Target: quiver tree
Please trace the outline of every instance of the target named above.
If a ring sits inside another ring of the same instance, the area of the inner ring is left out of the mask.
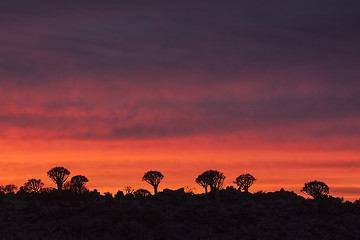
[[[200,175],[195,179],[196,183],[197,183],[201,186],[204,187],[206,195],[208,192],[208,190],[209,182],[205,174],[206,173],[204,173]]]
[[[207,175],[208,175],[210,189],[211,191],[218,190],[222,189],[224,184],[225,177],[224,174],[216,170],[209,170]]]
[[[164,177],[162,173],[158,171],[147,171],[142,178],[143,181],[145,181],[154,187],[154,194],[157,194],[158,190],[158,186]]]
[[[301,191],[302,192],[308,195],[309,195],[315,199],[322,198],[320,197],[327,196],[329,193],[329,188],[324,182],[318,181],[315,180],[307,183],[305,183],[305,185]]]
[[[86,186],[85,186],[88,181],[89,181],[85,176],[81,175],[77,175],[73,177],[72,176],[70,183],[70,189],[74,190],[75,191],[80,194],[87,190]]]
[[[224,174],[216,170],[208,170],[200,175],[196,178],[196,182],[201,186],[205,188],[205,192],[207,193],[208,191],[207,189],[209,186],[211,191],[222,189],[223,187],[224,182],[225,178]]]
[[[247,173],[248,174],[243,174],[236,178],[236,181],[233,182],[238,185],[240,190],[245,190],[243,191],[248,192],[248,190],[250,187],[256,180],[252,175]]]
[[[42,192],[42,190],[44,183],[40,180],[42,179],[29,179],[24,185],[23,190],[30,193],[38,193]]]
[[[18,189],[16,185],[12,184],[9,184],[5,186],[0,186],[0,191],[6,194],[13,193],[15,193],[17,189]]]
[[[47,172],[47,174],[53,181],[53,182],[57,184],[57,186],[58,190],[62,190],[63,183],[66,181],[70,174],[70,171],[63,167],[56,167]]]

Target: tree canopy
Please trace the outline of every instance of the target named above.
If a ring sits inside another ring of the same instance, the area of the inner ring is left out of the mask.
[[[86,186],[85,186],[88,181],[89,181],[85,176],[81,175],[77,175],[73,177],[72,176],[70,183],[70,188],[78,193],[82,193],[87,190]]]
[[[47,172],[47,174],[53,181],[53,182],[57,184],[57,186],[58,190],[62,190],[63,183],[65,182],[70,174],[70,171],[67,169],[63,167],[54,167],[54,168]]]
[[[30,193],[40,193],[42,190],[44,183],[40,180],[42,179],[29,179],[24,185],[23,190]]]
[[[243,191],[248,192],[248,190],[252,184],[256,181],[255,176],[254,178],[251,174],[247,173],[248,174],[243,174],[236,178],[236,181],[233,182],[238,185],[240,189],[241,190],[245,190]]]
[[[142,178],[143,181],[145,181],[154,187],[154,193],[155,195],[158,191],[158,186],[164,177],[162,173],[158,171],[147,171]]]
[[[195,180],[199,185],[205,188],[205,192],[207,193],[208,191],[207,187],[208,188],[209,186],[211,191],[222,189],[223,187],[224,182],[225,178],[224,174],[216,170],[208,170],[198,176]]]
[[[329,187],[323,182],[315,180],[316,181],[307,182],[301,191],[308,195],[309,195],[315,199],[325,196],[329,194]]]
[[[5,186],[0,186],[0,191],[6,193],[4,194],[14,193],[16,192],[18,188],[17,187],[17,186],[13,184],[9,184]]]

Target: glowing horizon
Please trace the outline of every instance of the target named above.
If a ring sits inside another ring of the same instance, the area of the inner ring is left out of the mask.
[[[360,178],[357,173],[360,167],[360,101],[359,92],[360,86],[358,65],[360,53],[358,43],[356,2],[347,4],[326,2],[290,4],[285,1],[270,3],[263,1],[259,3],[230,1],[225,4],[210,0],[206,4],[189,2],[150,4],[144,1],[123,3],[114,2],[106,5],[91,0],[85,3],[64,1],[60,4],[46,2],[36,6],[27,2],[19,4],[5,2],[0,10],[2,35],[0,42],[0,185],[13,184],[21,186],[30,178],[40,178],[48,186],[55,186],[45,173],[54,166],[63,166],[71,171],[71,176],[82,174],[89,178],[88,188],[115,193],[126,185],[151,190],[151,186],[141,180],[143,173],[149,170],[160,170],[165,177],[159,188],[180,188],[190,185],[202,191],[194,179],[205,170],[216,169],[226,174],[225,185],[230,186],[239,174],[250,173],[258,179],[249,191],[292,190],[299,194],[305,182],[316,180],[325,182],[330,188],[330,195],[351,200],[360,199]]]

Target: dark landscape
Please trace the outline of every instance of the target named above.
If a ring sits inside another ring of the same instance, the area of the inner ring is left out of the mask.
[[[58,1],[0,0],[0,240],[360,240],[360,0],[355,0],[225,0],[151,0],[66,0]]]
[[[55,239],[167,239],[287,239],[291,240],[298,239],[360,239],[360,203],[343,202],[340,198],[327,197],[319,200],[318,213],[315,208],[315,201],[307,199],[297,195],[293,192],[286,191],[249,193],[241,192],[232,188],[224,189],[218,192],[218,200],[212,195],[184,193],[184,189],[174,190],[165,190],[154,196],[143,197],[139,196],[117,194],[115,197],[103,196],[96,192],[92,191],[80,195],[70,191],[43,193],[37,195],[27,194],[2,194],[0,207],[1,239]]]
[[[86,187],[87,178],[80,175],[73,177],[71,181],[65,182],[70,172],[62,167],[56,167],[47,173],[60,188],[43,188],[41,180],[31,179],[15,193],[16,187],[13,185],[1,186],[0,209],[0,238],[9,240],[26,239],[78,239],[147,239],[152,240],[179,239],[285,239],[293,240],[300,239],[360,239],[360,203],[357,199],[354,203],[326,194],[330,191],[325,183],[314,181],[306,183],[302,191],[314,198],[307,199],[283,188],[279,191],[249,193],[249,189],[256,179],[249,174],[240,175],[235,182],[239,188],[231,186],[224,188],[223,182],[226,177],[220,172],[211,169],[199,175],[195,180],[206,189],[210,187],[210,192],[203,194],[195,194],[191,188],[182,188],[175,190],[165,189],[153,195],[147,190],[143,189],[134,190],[131,186],[126,186],[123,191],[118,191],[114,196],[110,193],[101,194],[96,190],[89,191]],[[143,180],[153,186],[155,191],[163,178],[162,173],[155,171],[150,171],[144,174]]]

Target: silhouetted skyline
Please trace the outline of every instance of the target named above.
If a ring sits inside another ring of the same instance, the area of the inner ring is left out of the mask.
[[[138,181],[147,170],[156,169],[166,176],[166,187],[173,189],[189,186],[204,190],[193,181],[203,171],[213,168],[225,174],[224,186],[230,186],[241,173],[251,173],[257,179],[251,190],[275,191],[282,188],[294,190],[299,195],[304,183],[318,179],[329,185],[334,196],[342,196],[352,201],[360,197],[360,110],[360,86],[358,64],[360,60],[359,1],[275,1],[208,1],[204,2],[184,1],[111,1],[107,3],[92,0],[75,2],[65,0],[58,3],[46,1],[35,4],[27,1],[17,2],[7,1],[0,4],[0,44],[0,185],[13,184],[20,186],[29,179],[41,179],[45,186],[54,186],[46,174],[53,166],[66,166],[71,172],[71,176],[84,175],[89,179],[88,188],[114,193],[126,185],[154,191],[145,181]]]

